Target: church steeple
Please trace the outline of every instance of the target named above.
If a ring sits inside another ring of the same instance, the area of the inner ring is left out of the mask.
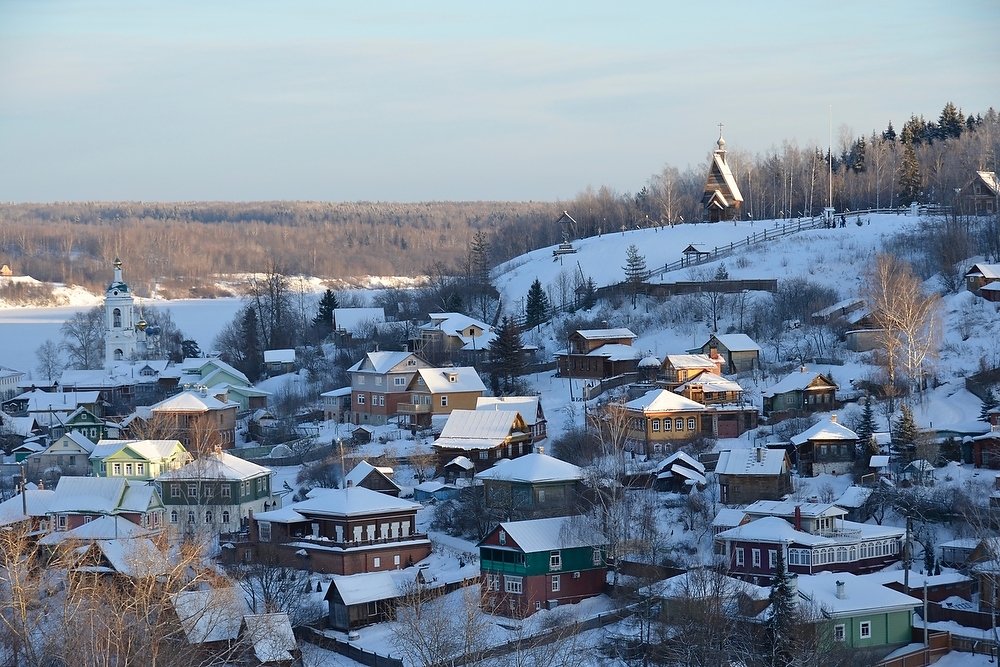
[[[719,125],[720,132],[720,136],[717,142],[717,148],[715,152],[720,157],[724,165],[726,161],[726,143],[723,137],[723,128],[724,126],[721,122]]]
[[[123,278],[122,261],[116,257],[113,263],[113,279],[107,289],[105,296],[105,368],[110,370],[116,362],[132,359],[145,354],[145,323],[136,319],[133,296],[129,287]]]

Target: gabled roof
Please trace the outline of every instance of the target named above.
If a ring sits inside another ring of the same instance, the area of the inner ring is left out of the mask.
[[[291,662],[294,658],[292,651],[297,650],[297,643],[288,614],[284,612],[263,614],[249,614],[244,617],[243,622],[246,628],[247,638],[253,647],[255,657],[262,664],[268,664],[278,662]]]
[[[398,489],[399,487],[388,475],[392,474],[392,468],[380,467],[373,466],[365,460],[361,460],[348,474],[344,476],[344,485],[348,486],[352,485],[357,486],[373,472]]]
[[[577,330],[575,334],[586,340],[612,340],[626,338],[633,340],[639,337],[628,328],[609,328],[607,329],[593,329]]]
[[[311,515],[334,516],[355,516],[397,511],[415,511],[421,508],[420,504],[361,487],[352,486],[344,489],[314,489],[306,500],[282,509],[266,512],[255,513],[255,518],[260,521],[273,521],[281,523],[296,522],[305,519],[296,519],[294,513],[303,517]]]
[[[445,467],[452,466],[456,466],[462,468],[466,470],[472,470],[475,466],[473,462],[468,458],[464,456],[460,455],[455,457],[446,464],[445,463]]]
[[[856,433],[839,423],[835,421],[836,417],[832,415],[829,420],[819,422],[805,431],[791,438],[791,442],[797,446],[803,444],[808,441],[828,441],[832,440],[847,441],[857,441],[858,437]]]
[[[429,314],[430,322],[421,325],[419,329],[437,329],[449,335],[459,335],[470,326],[478,328],[488,332],[492,331],[492,327],[486,323],[463,314],[451,312],[452,313],[433,313]]]
[[[796,530],[790,523],[781,517],[767,516],[721,532],[716,535],[716,539],[723,541],[749,541],[786,544],[795,543],[809,546],[832,545],[836,542],[831,538]]]
[[[235,587],[214,589],[182,591],[172,595],[171,600],[189,644],[198,644],[230,640],[234,640],[238,637],[244,617],[250,610],[242,591]]]
[[[837,499],[836,504],[841,507],[854,509],[862,507],[868,501],[874,490],[873,488],[853,485],[846,489],[842,495]]]
[[[352,388],[349,386],[347,386],[321,393],[320,396],[323,397],[339,397],[350,396],[352,392]]]
[[[243,481],[265,475],[270,475],[272,470],[223,451],[219,451],[206,454],[191,462],[179,468],[164,472],[156,480],[212,480],[221,479],[237,481]]]
[[[119,538],[115,539],[96,540],[95,545],[100,551],[102,555],[116,572],[131,577],[138,577],[155,576],[165,573],[171,565],[167,557],[152,540],[146,537]]]
[[[396,570],[347,575],[334,575],[330,585],[336,589],[345,605],[349,606],[384,600],[389,600],[397,598],[404,594],[406,584],[410,583],[413,578],[412,574]]]
[[[425,386],[431,394],[458,392],[473,392],[478,391],[483,392],[487,389],[474,367],[469,366],[465,367],[435,368],[422,368],[417,370],[418,377],[423,380]],[[411,390],[416,381],[411,382]]]
[[[71,441],[83,450],[89,454],[95,449],[95,443],[78,431],[68,431],[62,436],[54,441],[46,451],[53,453],[57,453],[56,449],[53,449],[55,445],[65,438]]]
[[[744,508],[745,513],[753,515],[774,516],[786,518],[794,517],[797,509],[802,517],[807,518],[830,517],[841,517],[846,516],[847,512],[833,503],[805,503],[790,501],[759,500]]]
[[[37,389],[17,395],[13,400],[27,400],[27,412],[59,411],[69,413],[75,411],[80,404],[92,404],[97,402],[99,398],[99,391],[86,391],[48,392]]]
[[[459,409],[451,412],[439,438],[432,444],[439,448],[488,449],[501,445],[516,428],[528,429],[519,413],[507,411],[493,411],[463,410]]]
[[[500,461],[491,468],[475,475],[475,479],[533,483],[583,480],[582,469],[577,466],[542,453],[532,453],[509,460]]]
[[[86,477],[64,476],[59,479],[49,509],[49,513],[112,513],[116,511],[124,496],[128,483],[124,477]]]
[[[977,171],[977,175],[982,181],[991,191],[993,195],[1000,194],[1000,180],[995,172],[991,171]]]
[[[401,351],[376,351],[368,352],[363,358],[347,369],[350,372],[361,372],[381,374],[387,373],[395,367],[403,362],[408,358],[415,355],[411,352]],[[411,369],[416,370],[416,366]]]
[[[720,455],[715,472],[720,475],[754,475],[773,476],[781,474],[788,470],[786,453],[784,449],[750,448],[722,451]]]
[[[979,263],[974,265],[965,275],[965,277],[981,277],[989,280],[1000,279],[1000,264],[993,264]]]
[[[216,370],[221,370],[230,375],[245,382],[246,386],[252,384],[247,376],[236,368],[216,357],[210,358],[185,358],[181,363],[182,372],[187,373],[195,373],[205,379]],[[210,367],[206,373],[206,367]]]
[[[48,514],[51,501],[54,496],[54,491],[46,489],[27,489],[23,498],[20,493],[0,503],[0,526],[4,526],[19,522],[31,517],[42,517]],[[26,505],[27,515],[23,512]]]
[[[362,325],[366,325],[370,323],[381,324],[385,323],[386,319],[384,309],[380,307],[356,307],[354,308],[337,308],[333,310],[333,320],[337,329],[345,331],[353,335],[357,334],[361,331]]]
[[[538,421],[540,410],[540,398],[536,396],[511,396],[509,397],[477,397],[476,410],[515,411],[519,413],[526,424],[531,427]]]
[[[664,389],[655,389],[647,392],[642,396],[626,403],[625,407],[630,410],[641,411],[645,413],[687,411],[704,411],[706,406]]]
[[[815,371],[810,371],[804,366],[789,374],[773,385],[769,387],[763,392],[762,396],[766,398],[770,398],[776,395],[794,391],[803,391],[815,381],[820,379],[825,384],[830,385],[834,388],[837,388],[836,383],[825,374]]]
[[[675,392],[681,393],[694,387],[701,387],[704,392],[742,392],[743,389],[739,383],[709,371],[705,371],[700,373],[696,376],[688,380],[674,390]]]
[[[71,530],[50,532],[39,539],[39,544],[45,546],[51,546],[70,540],[88,541],[129,539],[149,536],[153,532],[119,516],[104,515],[98,517]]]
[[[748,335],[740,333],[732,334],[713,334],[713,337],[723,346],[731,352],[750,351],[756,351],[760,353],[761,349]]]
[[[608,539],[600,532],[588,525],[586,518],[577,516],[551,518],[502,523],[489,534],[503,529],[510,538],[525,553],[533,553],[552,550],[604,546],[608,544]]]
[[[160,462],[174,455],[178,447],[182,450],[187,451],[179,440],[136,440],[123,442],[101,458],[107,458],[125,449],[129,450],[139,457],[151,462]],[[93,453],[90,458],[95,459]]]
[[[677,451],[660,462],[658,469],[660,472],[666,470],[675,463],[679,463],[699,472],[704,473],[706,469],[703,464],[686,453],[682,451]]]
[[[822,610],[824,617],[852,617],[863,614],[879,613],[896,610],[914,609],[922,604],[921,600],[884,586],[864,575],[857,575],[847,572],[824,572],[817,574],[797,576],[799,596]],[[843,596],[838,596],[838,583],[843,585]]]
[[[641,356],[641,351],[630,345],[615,343],[607,343],[596,348],[587,353],[586,356],[593,357],[603,357],[613,361],[627,361],[636,359]]]
[[[743,510],[724,507],[720,508],[712,522],[712,527],[735,527],[741,525],[746,518],[746,514]]]
[[[151,412],[171,412],[201,413],[226,409],[238,405],[232,402],[223,402],[207,393],[196,390],[186,390],[157,403],[150,407]]]

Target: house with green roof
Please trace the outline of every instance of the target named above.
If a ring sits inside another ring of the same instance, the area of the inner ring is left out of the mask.
[[[190,461],[191,457],[185,447],[177,440],[106,440],[98,443],[89,457],[93,475],[100,477],[124,477],[128,479],[149,481],[157,478],[161,473],[178,468]]]
[[[606,587],[607,555],[607,538],[591,526],[583,516],[572,516],[499,523],[479,544],[483,609],[491,613],[517,618],[524,618],[543,608],[551,609],[563,604],[574,603],[603,593]]]
[[[177,531],[192,533],[197,530],[213,534],[241,531],[252,514],[278,509],[281,500],[273,494],[271,470],[225,452],[219,451],[204,455],[180,467],[164,471],[155,478],[165,507],[169,526]]]
[[[118,424],[104,420],[94,412],[81,405],[66,417],[61,424],[53,426],[51,430],[54,437],[58,437],[68,432],[79,432],[94,442],[105,439],[118,437],[120,428]]]

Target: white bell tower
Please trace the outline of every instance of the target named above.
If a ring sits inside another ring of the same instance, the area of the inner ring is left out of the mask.
[[[107,288],[105,298],[105,368],[110,370],[116,362],[133,359],[145,353],[145,333],[146,323],[141,320],[136,321],[133,296],[129,287],[123,280],[121,259],[116,258],[114,262],[114,278]]]

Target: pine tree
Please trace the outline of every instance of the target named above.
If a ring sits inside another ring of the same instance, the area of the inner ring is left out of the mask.
[[[331,289],[327,289],[319,301],[317,315],[312,319],[312,324],[318,340],[322,340],[332,333],[333,329],[333,324],[334,312],[339,306],[335,293]]]
[[[890,121],[886,130],[882,134],[883,140],[891,142],[896,141],[897,135],[891,121]]]
[[[903,446],[908,447],[915,444],[919,433],[913,417],[912,411],[908,405],[904,403],[901,407],[901,413],[894,425],[892,436],[893,443],[897,448]]]
[[[963,132],[964,124],[963,114],[955,106],[952,102],[948,102],[943,109],[939,118],[937,129],[937,135],[942,139],[959,138]]]
[[[253,382],[257,381],[262,374],[263,358],[263,350],[260,340],[259,324],[256,310],[252,307],[245,307],[240,327],[242,343],[243,361],[238,368]]]
[[[490,360],[496,384],[502,395],[508,395],[515,392],[517,385],[517,379],[523,366],[523,345],[517,325],[505,315],[496,331],[497,337],[490,345]]]
[[[779,548],[776,555],[776,569],[769,597],[771,614],[767,623],[767,632],[770,642],[769,663],[771,667],[786,667],[791,665],[796,654],[795,639],[798,632],[796,595],[791,576],[787,571],[783,556],[783,549]]]
[[[993,387],[988,387],[982,400],[982,405],[979,417],[981,421],[989,422],[989,415],[990,411],[996,408],[1000,403],[994,391]]]
[[[900,201],[907,204],[919,201],[921,193],[922,178],[913,143],[909,142],[904,144],[904,152],[900,172],[899,186],[900,188]]]
[[[874,433],[876,428],[874,412],[874,408],[870,397],[865,397],[861,421],[855,431],[858,437],[858,442],[863,452],[867,453],[871,455],[878,454],[878,445],[874,444],[875,451],[871,451],[874,440]]]
[[[631,303],[634,310],[637,304],[637,297],[643,283],[647,277],[647,270],[645,257],[639,253],[639,248],[633,244],[627,248],[626,264],[623,268],[625,272],[626,280],[629,286],[631,297]]]
[[[540,281],[537,277],[529,288],[526,301],[526,327],[530,329],[545,321],[548,315],[549,309],[549,305],[548,298],[543,289]]]
[[[589,277],[588,278],[584,285],[584,291],[581,306],[584,310],[588,310],[596,304],[597,296],[597,288],[593,279]]]

